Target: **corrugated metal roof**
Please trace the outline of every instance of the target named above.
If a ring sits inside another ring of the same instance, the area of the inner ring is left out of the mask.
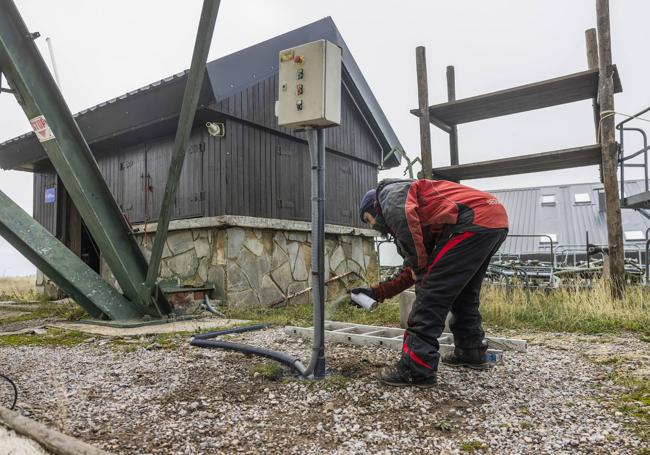
[[[209,84],[212,90],[212,101],[218,101],[238,92],[277,71],[277,63],[278,53],[282,50],[300,44],[321,39],[326,39],[340,46],[342,51],[344,77],[348,77],[353,83],[352,91],[374,132],[379,138],[386,155],[394,147],[401,147],[397,137],[339,32],[330,16],[320,20],[250,47],[210,62],[206,65]],[[34,162],[45,157],[44,151],[36,140],[32,131],[0,143],[0,166],[4,169],[27,168],[25,164]],[[107,108],[129,102],[133,103],[142,95],[150,95],[158,89],[172,88],[187,76],[187,70],[176,74],[78,112],[75,116],[89,144],[93,142],[93,133],[85,129],[84,120],[93,114],[98,115],[105,112]],[[128,120],[131,128],[143,123],[133,114]],[[388,167],[399,165],[399,157],[394,157],[387,163]],[[98,137],[103,138],[110,134],[119,133],[120,127],[111,132],[103,131]],[[177,95],[174,91],[174,102],[179,112],[182,97],[176,102]],[[169,92],[161,90],[168,97]],[[105,128],[111,125],[104,122]]]
[[[518,189],[496,190],[491,191],[506,208],[510,222],[510,234],[531,235],[554,234],[557,238],[556,246],[564,249],[579,245],[585,245],[587,231],[589,235],[589,242],[598,245],[607,245],[607,225],[605,212],[600,210],[599,192],[604,188],[600,183],[536,187]],[[502,245],[501,252],[509,254],[519,254],[549,252],[548,243],[543,243],[539,237],[527,238],[517,238],[511,237]],[[622,213],[623,231],[641,231],[645,234],[646,229],[650,228],[650,221],[635,210],[623,209]],[[627,196],[644,192],[643,180],[626,181],[625,190]],[[625,241],[626,249],[644,248],[644,241]],[[575,201],[575,195],[584,193],[590,195],[590,203],[580,203]],[[542,195],[555,195],[555,205],[542,205]]]

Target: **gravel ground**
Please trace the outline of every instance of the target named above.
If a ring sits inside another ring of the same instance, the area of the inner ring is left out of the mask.
[[[49,453],[42,449],[40,445],[33,441],[18,435],[13,431],[0,426],[0,455],[46,455]]]
[[[69,348],[37,347],[0,348],[0,368],[17,382],[21,390],[17,411],[90,443],[118,454],[271,453],[293,454],[414,453],[459,453],[470,451],[501,454],[578,453],[592,454],[639,453],[643,444],[626,426],[627,417],[612,408],[614,397],[624,391],[607,379],[612,367],[607,361],[593,362],[607,356],[625,356],[629,364],[648,367],[648,345],[631,337],[591,337],[556,334],[535,335],[527,353],[507,353],[505,364],[486,373],[441,367],[437,389],[390,388],[378,384],[371,373],[395,360],[396,353],[389,350],[328,344],[328,366],[338,374],[323,382],[304,381],[288,375],[279,380],[270,380],[252,370],[268,362],[261,358],[244,358],[241,354],[196,348],[183,344],[176,350],[138,348],[133,352],[111,347],[100,339]],[[307,358],[310,348],[309,342],[286,337],[280,328],[241,336],[236,339],[281,350]],[[645,371],[631,366],[629,371]]]

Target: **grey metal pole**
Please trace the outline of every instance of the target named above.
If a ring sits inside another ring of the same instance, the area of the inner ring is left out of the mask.
[[[206,62],[221,0],[204,0],[191,63],[182,103],[178,126],[174,143],[171,162],[151,255],[146,277],[145,292],[151,291],[157,279],[164,246],[166,241],[173,204],[185,157],[187,144],[189,140],[201,89],[203,82]]]
[[[305,375],[315,378],[321,378],[325,376],[324,325],[324,250],[325,239],[324,230],[325,221],[324,217],[325,195],[324,187],[325,165],[325,152],[324,135],[322,129],[312,129],[307,131],[307,136],[311,160],[311,205],[312,227],[311,233],[312,245],[312,291],[314,335],[311,359]]]

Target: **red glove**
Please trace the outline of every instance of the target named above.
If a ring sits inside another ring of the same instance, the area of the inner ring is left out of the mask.
[[[398,276],[388,281],[380,283],[377,285],[372,287],[376,299],[380,302],[393,297],[399,294],[412,286],[415,282],[411,268],[405,268]]]

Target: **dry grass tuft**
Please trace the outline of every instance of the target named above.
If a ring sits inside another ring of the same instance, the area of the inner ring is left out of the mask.
[[[592,289],[569,288],[550,291],[531,291],[529,295],[522,289],[512,289],[508,290],[487,285],[483,287],[481,312],[487,325],[515,329],[520,328],[552,331],[590,333],[617,332],[624,330],[650,334],[650,289],[639,286],[629,287],[623,300],[615,300],[611,298],[608,286],[605,282],[597,282]]]
[[[33,276],[26,276],[24,277],[0,277],[0,300],[32,301],[36,300],[40,300],[40,296],[36,291],[35,283],[37,279]]]

